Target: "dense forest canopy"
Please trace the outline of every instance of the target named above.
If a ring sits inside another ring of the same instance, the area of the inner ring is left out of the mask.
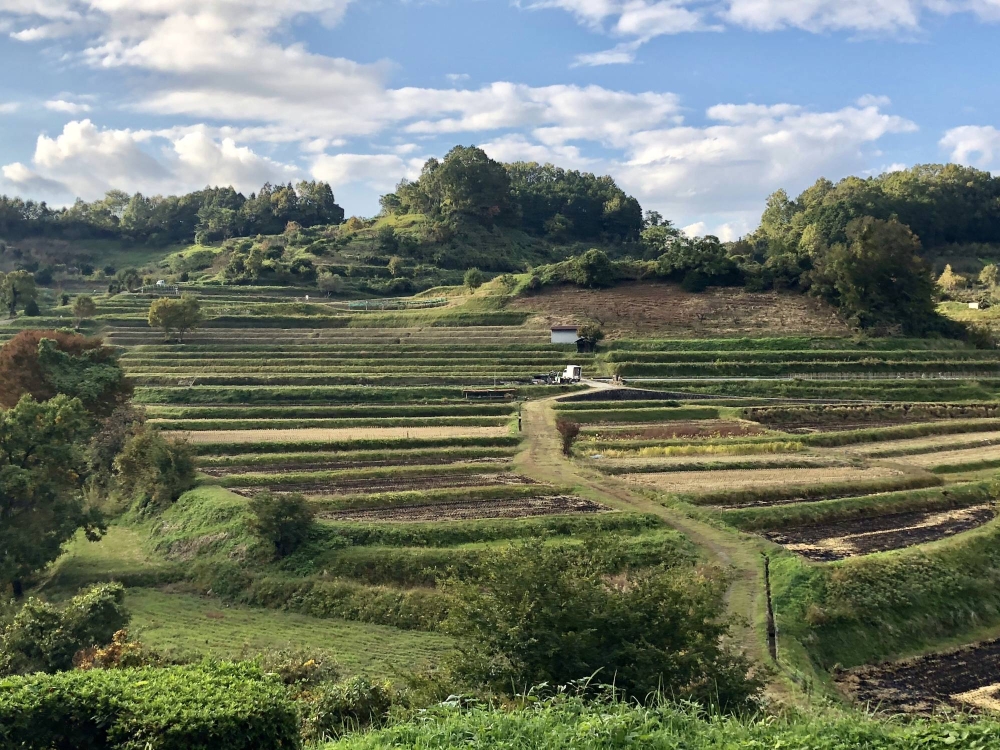
[[[128,242],[161,245],[195,241],[210,242],[241,236],[280,233],[292,221],[304,227],[342,223],[345,212],[336,202],[329,183],[304,181],[295,185],[273,186],[267,183],[257,192],[246,197],[231,187],[211,187],[181,196],[148,197],[112,189],[104,198],[89,203],[79,200],[69,208],[53,209],[43,203],[4,196],[0,197],[0,236],[10,239],[41,236],[62,239],[120,239]]]
[[[489,225],[498,224],[516,228],[557,241],[637,240],[643,227],[642,209],[638,201],[621,190],[611,177],[561,169],[550,164],[524,163],[503,164],[491,159],[480,148],[459,146],[451,150],[443,160],[431,159],[426,163],[418,180],[402,182],[395,192],[382,197],[382,210],[388,213],[422,213],[436,218],[467,217]]]

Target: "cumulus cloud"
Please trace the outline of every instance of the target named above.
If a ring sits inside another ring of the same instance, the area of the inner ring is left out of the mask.
[[[91,108],[89,104],[83,103],[73,102],[61,99],[45,101],[44,107],[51,111],[72,114],[76,114],[89,112]]]
[[[583,170],[600,164],[599,160],[585,157],[578,147],[567,144],[551,146],[532,141],[523,134],[512,134],[480,144],[482,149],[493,159],[504,162],[515,162],[519,161],[556,164],[562,167]]]
[[[883,112],[876,107],[847,107],[833,112],[811,112],[797,106],[782,104],[769,106],[749,105],[719,105],[708,110],[708,118],[719,123],[700,128],[684,126],[643,131],[630,136],[626,160],[614,169],[620,183],[646,203],[666,209],[668,215],[693,216],[721,213],[753,212],[767,195],[779,186],[799,190],[822,174],[836,177],[864,167],[869,156],[865,150],[887,135],[914,132],[917,126],[906,119]]]
[[[199,189],[207,185],[231,185],[243,191],[254,190],[266,181],[285,181],[298,176],[298,170],[263,157],[229,139],[217,141],[200,132],[192,132],[172,140],[160,133],[140,130],[98,128],[89,120],[68,122],[57,137],[39,136],[30,167],[20,163],[7,164],[3,169],[4,179],[31,193],[67,195],[92,200],[113,188],[150,193],[176,193]]]
[[[1000,21],[1000,2],[996,0],[721,0],[715,3],[704,0],[540,0],[525,6],[531,9],[558,9],[571,13],[579,22],[596,31],[631,39],[639,45],[659,36],[737,27],[764,32],[797,29],[818,33],[843,31],[858,35],[911,36],[920,32],[925,17],[967,13],[984,22]],[[610,50],[578,56],[575,65],[621,64],[634,61],[636,49],[620,46]]]
[[[403,178],[414,179],[419,176],[424,160],[420,159],[405,160],[397,154],[358,154],[342,153],[334,155],[322,155],[313,162],[311,173],[314,179],[328,182],[336,189],[346,184],[359,184],[381,191],[391,191]]]
[[[949,151],[951,160],[957,162],[983,168],[987,168],[997,164],[1000,159],[1000,130],[993,126],[962,126],[946,131],[939,144]]]

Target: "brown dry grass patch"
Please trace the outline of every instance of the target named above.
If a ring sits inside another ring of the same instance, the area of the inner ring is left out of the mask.
[[[626,481],[667,491],[686,493],[695,493],[756,487],[821,484],[879,479],[903,475],[901,471],[885,467],[858,468],[846,467],[827,467],[802,469],[767,469],[654,473],[625,475]]]
[[[617,334],[632,333],[648,334],[667,333],[672,336],[701,337],[724,335],[773,335],[773,331],[781,331],[783,335],[846,335],[850,332],[839,319],[832,307],[805,295],[790,293],[751,293],[731,288],[714,288],[698,294],[689,293],[672,283],[637,282],[618,286],[609,290],[589,290],[572,287],[558,288],[515,300],[509,305],[510,309],[537,312],[546,325],[591,319],[596,320],[607,330]]]

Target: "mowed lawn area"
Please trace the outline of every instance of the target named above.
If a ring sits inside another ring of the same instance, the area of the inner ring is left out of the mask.
[[[132,626],[139,639],[153,649],[171,658],[211,657],[226,658],[252,658],[262,652],[273,650],[292,650],[305,656],[331,655],[347,674],[390,675],[435,666],[452,647],[451,639],[441,634],[403,630],[386,626],[332,619],[322,619],[287,612],[232,606],[214,598],[152,589],[133,589],[128,592],[127,604],[133,615]]]

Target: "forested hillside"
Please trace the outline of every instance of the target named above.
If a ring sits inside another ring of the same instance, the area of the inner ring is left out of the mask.
[[[476,147],[455,147],[442,159],[429,159],[419,178],[382,197],[380,214],[371,218],[347,217],[328,183],[266,186],[248,196],[220,186],[181,196],[150,197],[113,191],[100,200],[57,209],[18,198],[0,197],[0,271],[26,270],[41,287],[94,282],[115,291],[133,291],[154,281],[206,285],[294,286],[330,297],[358,298],[409,295],[440,286],[477,285],[497,274],[512,274],[505,282],[507,293],[530,294],[552,285],[606,286],[632,280],[674,280],[695,293],[712,286],[745,287],[748,291],[791,290],[816,296],[836,306],[849,326],[880,333],[961,335],[961,328],[940,317],[936,309],[942,291],[934,280],[944,270],[941,285],[950,292],[966,290],[989,305],[998,277],[987,268],[1000,254],[1000,179],[970,167],[929,165],[869,178],[847,177],[836,184],[822,178],[792,201],[782,189],[770,196],[756,231],[726,244],[713,237],[688,238],[656,211],[646,211],[610,178],[533,163],[501,164]]]

